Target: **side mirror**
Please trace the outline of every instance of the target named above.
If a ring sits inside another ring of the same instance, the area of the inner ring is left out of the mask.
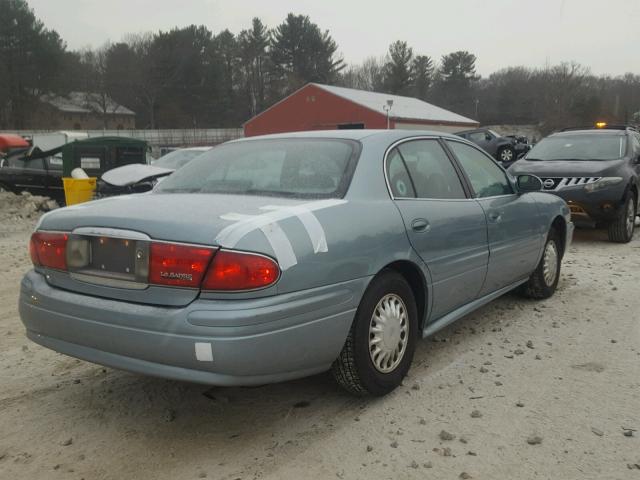
[[[517,183],[518,191],[522,193],[531,192],[541,191],[543,188],[543,184],[540,178],[534,175],[519,175],[517,178]]]
[[[489,134],[487,134],[489,133],[485,134],[485,140],[490,141],[494,138]]]

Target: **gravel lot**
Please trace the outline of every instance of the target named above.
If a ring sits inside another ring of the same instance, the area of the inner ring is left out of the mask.
[[[383,399],[357,399],[342,392],[327,374],[293,382],[256,388],[213,388],[139,376],[82,362],[39,347],[26,339],[16,308],[20,276],[30,267],[26,243],[35,219],[7,215],[0,221],[0,261],[4,271],[0,283],[0,477],[10,479],[141,479],[243,479],[356,478],[613,479],[640,478],[640,235],[629,245],[609,244],[601,232],[579,231],[564,264],[558,293],[546,302],[531,302],[509,294],[418,345],[413,367],[403,387]]]

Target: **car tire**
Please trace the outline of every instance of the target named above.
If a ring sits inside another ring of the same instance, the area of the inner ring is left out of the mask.
[[[562,256],[560,238],[556,229],[552,228],[549,232],[541,258],[536,268],[522,288],[522,292],[526,297],[534,299],[545,299],[550,297],[555,293],[560,275],[561,262]]]
[[[610,241],[618,243],[629,243],[633,237],[635,228],[636,206],[636,199],[634,194],[631,191],[626,198],[622,209],[618,217],[608,225],[608,237]]]
[[[515,159],[515,150],[512,148],[514,147],[506,146],[499,149],[498,154],[498,159],[500,162],[509,164],[509,163],[514,161]]]
[[[413,292],[404,277],[392,270],[385,270],[373,280],[363,295],[348,336],[339,357],[333,363],[332,372],[338,384],[354,395],[363,396],[367,395],[380,396],[387,394],[400,385],[410,367],[413,357],[418,330],[417,308]]]

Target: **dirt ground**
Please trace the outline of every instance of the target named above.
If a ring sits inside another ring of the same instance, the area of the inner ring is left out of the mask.
[[[18,280],[29,267],[26,242],[34,219],[16,221],[6,217],[0,224],[0,379],[0,479],[297,479],[301,478],[452,479],[617,479],[640,478],[640,390],[640,234],[628,246],[607,243],[603,232],[579,231],[563,265],[558,293],[549,301],[533,302],[509,294],[447,328],[434,338],[419,343],[412,368],[404,386],[382,399],[359,399],[342,392],[327,374],[289,383],[253,388],[215,388],[149,378],[97,366],[49,351],[26,340],[17,312]]]

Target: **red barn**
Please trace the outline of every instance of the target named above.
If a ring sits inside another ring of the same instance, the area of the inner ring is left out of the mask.
[[[415,98],[319,84],[309,83],[264,111],[247,121],[244,125],[245,136],[252,136],[293,131],[364,128],[371,129],[383,129],[387,128],[433,130],[452,132],[479,127],[478,122]]]

